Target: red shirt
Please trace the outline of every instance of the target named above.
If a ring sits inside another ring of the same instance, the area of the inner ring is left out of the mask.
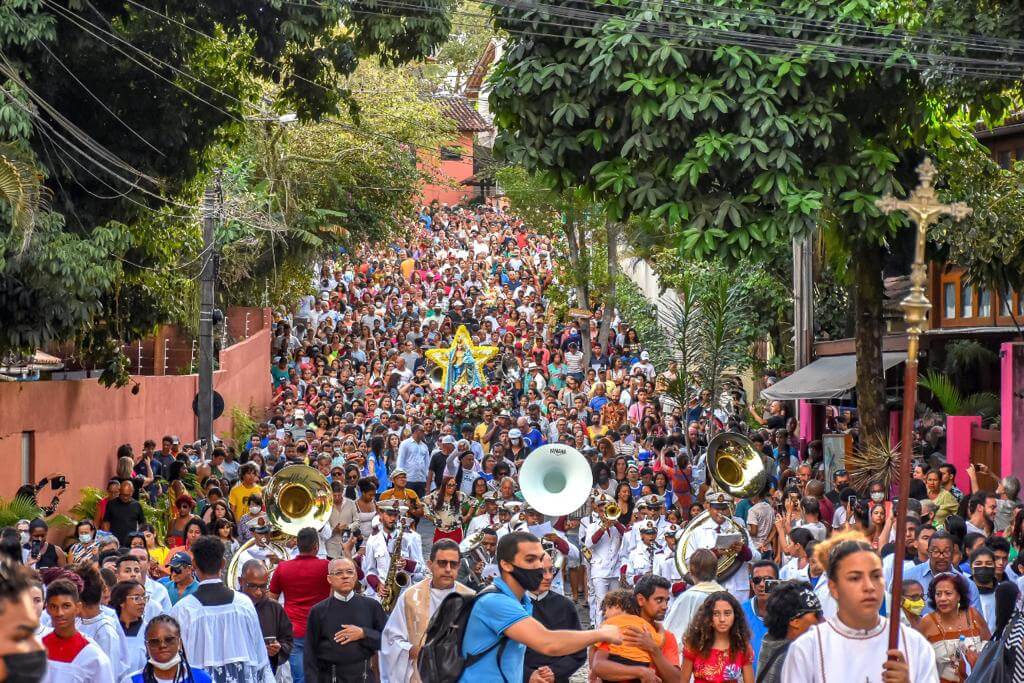
[[[280,563],[274,571],[269,588],[270,593],[284,595],[284,610],[292,623],[294,636],[301,639],[305,636],[307,617],[312,607],[329,596],[331,589],[327,581],[328,560],[319,558],[314,555],[300,555],[293,559]]]
[[[80,633],[76,631],[70,638],[61,638],[53,631],[42,639],[49,660],[66,663],[72,662],[83,649],[87,646],[89,641]]]

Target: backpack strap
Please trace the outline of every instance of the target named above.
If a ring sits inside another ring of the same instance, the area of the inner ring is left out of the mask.
[[[773,665],[778,659],[788,651],[788,643],[774,652],[761,669],[754,683],[762,683]]]
[[[468,655],[465,660],[463,669],[464,671],[481,660],[497,648],[496,663],[498,671],[502,677],[502,683],[509,683],[501,669],[501,659],[509,639],[503,632],[494,643],[479,653]],[[501,593],[497,588],[492,585],[477,594],[477,600],[485,595],[490,594]]]

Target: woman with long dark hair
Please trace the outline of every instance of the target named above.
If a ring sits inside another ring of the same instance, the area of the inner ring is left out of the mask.
[[[461,510],[462,504],[462,494],[458,489],[456,479],[450,476],[445,476],[437,489],[426,496],[423,503],[429,508],[431,520],[435,526],[433,538],[433,544],[443,538],[451,539],[457,543],[461,541],[463,536]]]
[[[212,679],[204,670],[190,666],[181,639],[180,626],[174,618],[168,615],[158,615],[152,619],[146,627],[144,633],[147,660],[144,668],[130,678],[131,683],[156,683],[160,681],[171,681],[175,683],[212,683]]]
[[[745,683],[753,683],[753,649],[750,642],[751,634],[741,605],[733,595],[723,590],[709,595],[696,612],[685,634],[681,672],[681,680],[688,681],[692,674],[694,683],[719,683],[741,680]]]

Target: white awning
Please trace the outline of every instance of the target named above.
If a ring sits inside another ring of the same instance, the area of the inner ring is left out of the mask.
[[[852,354],[822,357],[779,381],[761,392],[761,396],[770,400],[790,401],[795,400],[830,400],[848,397],[850,391],[856,384],[856,357]],[[899,352],[883,353],[883,367],[886,371],[906,360],[906,354]]]

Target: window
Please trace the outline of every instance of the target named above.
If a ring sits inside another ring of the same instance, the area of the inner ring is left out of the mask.
[[[961,317],[966,318],[970,318],[974,317],[973,298],[973,286],[969,284],[963,283],[961,286]]]
[[[1000,294],[1000,311],[999,315],[1002,317],[1007,317],[1011,315],[1012,309],[1012,291],[1006,291]]]
[[[1001,151],[997,153],[997,162],[1000,167],[1004,169],[1009,169],[1011,166],[1011,154],[1008,150],[1006,151]]]
[[[455,147],[443,146],[441,149],[441,161],[458,161],[462,160],[462,154],[460,149]]]
[[[944,302],[944,317],[948,319],[956,319],[956,314],[955,285],[952,283],[945,283],[944,286],[943,296]]]
[[[991,291],[983,288],[978,290],[978,317],[987,317],[991,316]]]

